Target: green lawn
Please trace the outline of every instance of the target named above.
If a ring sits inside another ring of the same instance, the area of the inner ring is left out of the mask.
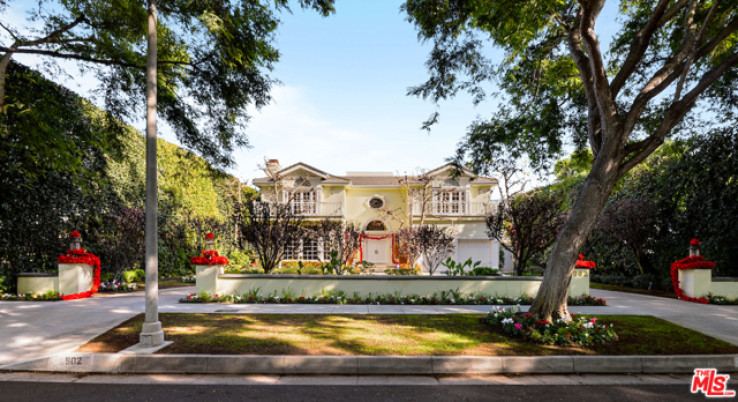
[[[433,355],[450,356],[455,355],[488,356],[531,355],[602,354],[612,355],[701,354],[738,353],[738,347],[729,344],[653,317],[633,316],[598,316],[605,323],[612,323],[620,338],[617,343],[592,349],[535,345],[497,333],[483,323],[480,314],[419,315],[318,315],[260,314],[252,315],[163,313],[160,317],[167,339],[175,342],[158,353],[173,354],[280,354],[303,355],[393,355],[410,356]],[[79,352],[117,352],[137,343],[143,320],[143,313],[127,321],[79,348]]]

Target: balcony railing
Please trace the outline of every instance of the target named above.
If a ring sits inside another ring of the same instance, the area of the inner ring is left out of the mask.
[[[429,201],[425,203],[425,216],[484,216],[489,214],[493,209],[493,204],[488,202],[476,202],[454,201]],[[420,216],[423,212],[423,205],[420,201],[413,202],[413,216]]]
[[[334,216],[339,217],[344,215],[344,210],[343,203],[339,202],[332,202],[292,201],[288,206],[293,214],[303,216]]]

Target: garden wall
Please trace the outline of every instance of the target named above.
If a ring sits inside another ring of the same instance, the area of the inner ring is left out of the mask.
[[[680,286],[686,296],[695,298],[704,297],[711,293],[716,296],[721,296],[733,299],[738,298],[738,278],[728,278],[712,277],[712,271],[709,269],[684,269],[678,271]]]
[[[340,290],[351,296],[356,292],[362,297],[380,294],[392,294],[430,296],[437,292],[457,289],[466,296],[472,293],[504,297],[535,296],[542,282],[543,277],[455,276],[435,276],[341,275],[273,275],[223,274],[223,266],[196,266],[196,293],[206,292],[212,295],[243,295],[258,287],[261,295],[268,295],[276,291],[279,296],[283,290],[288,290],[298,296],[310,296],[322,294],[323,290],[330,291]],[[576,269],[568,291],[570,296],[589,295],[589,269]]]
[[[17,274],[17,292],[24,294],[34,294],[45,293],[49,291],[54,291],[64,295],[73,294],[89,290],[92,286],[92,266],[87,264],[64,264],[60,263],[58,274],[38,273],[21,273]]]

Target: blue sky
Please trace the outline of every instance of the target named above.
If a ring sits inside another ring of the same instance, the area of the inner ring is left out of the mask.
[[[402,173],[437,167],[453,154],[468,125],[478,116],[487,117],[495,108],[495,99],[474,107],[468,96],[460,95],[437,106],[428,101],[406,95],[408,87],[422,83],[428,76],[425,64],[431,45],[419,43],[415,28],[400,11],[401,0],[381,0],[373,1],[337,0],[335,14],[324,18],[315,13],[294,7],[294,13],[283,13],[275,42],[282,56],[272,75],[283,83],[273,88],[273,102],[259,111],[254,111],[247,130],[253,148],[237,150],[235,154],[237,166],[229,172],[246,181],[262,176],[257,167],[266,158],[278,158],[283,166],[302,161],[339,176],[347,171],[388,171]],[[60,63],[70,75],[69,79],[53,78],[84,96],[89,96],[96,83],[94,77],[81,75],[72,63]],[[421,123],[437,110],[441,112],[440,122],[428,133],[420,129]],[[611,31],[613,21],[605,11],[598,22],[598,31]],[[176,143],[176,136],[166,124],[159,123],[160,137]],[[11,21],[25,19],[21,7],[7,10],[4,17]],[[17,56],[17,60],[30,65],[38,65],[38,58]],[[142,120],[128,123],[143,131],[144,125]],[[491,57],[499,56],[498,51],[490,50]],[[612,12],[614,2],[607,2]]]
[[[419,84],[427,77],[425,62],[430,46],[419,42],[414,28],[400,11],[401,1],[337,1],[335,14],[325,19],[312,12],[296,10],[293,15],[285,14],[277,38],[277,45],[282,55],[274,73],[284,84],[274,90],[274,103],[254,115],[249,131],[253,148],[238,152],[239,175],[253,176],[255,167],[264,157],[278,158],[283,165],[302,161],[336,174],[343,174],[347,171],[380,171],[412,172],[418,168],[433,168],[444,163],[444,159],[450,156],[469,123],[479,114],[486,114],[490,106],[474,108],[466,96],[441,105],[441,123],[429,133],[420,130],[420,125],[436,108],[431,102],[406,95],[408,87]]]

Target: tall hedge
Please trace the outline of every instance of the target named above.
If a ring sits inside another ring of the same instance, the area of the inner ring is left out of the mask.
[[[6,277],[0,286],[13,289],[15,273],[21,271],[51,271],[56,269],[56,258],[67,246],[66,236],[73,230],[81,231],[86,249],[100,256],[104,271],[118,271],[142,265],[142,215],[144,198],[144,137],[136,130],[113,118],[73,92],[47,80],[39,73],[16,63],[11,63],[6,86],[8,105],[7,112],[1,116],[0,167],[0,277]],[[187,258],[200,252],[204,233],[213,229],[219,240],[219,248],[225,252],[232,250],[234,237],[232,218],[237,191],[244,191],[238,180],[212,167],[202,158],[163,140],[159,140],[160,256],[160,274],[177,275],[191,271]]]

